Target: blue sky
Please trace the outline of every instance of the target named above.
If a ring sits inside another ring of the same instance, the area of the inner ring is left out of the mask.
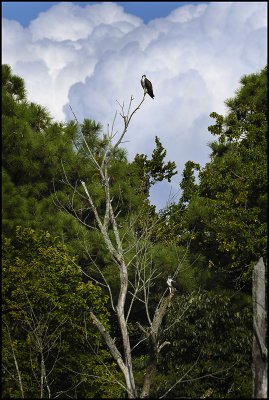
[[[154,2],[143,2],[116,2],[123,6],[125,11],[141,18],[146,23],[153,19],[167,16],[174,9],[186,4],[197,4],[203,2],[168,2],[164,1]],[[39,13],[47,10],[59,2],[20,2],[4,1],[2,4],[2,16],[9,19],[14,19],[20,22],[24,27],[28,26],[30,21],[35,18],[36,18]],[[87,4],[94,4],[99,2],[73,2],[83,7]]]
[[[70,114],[70,104],[80,122],[89,117],[105,126],[112,123],[116,110],[118,114],[114,128],[121,133],[122,125],[118,103],[128,105],[132,94],[135,106],[142,100],[143,92],[139,82],[144,73],[152,81],[155,97],[153,101],[149,96],[133,119],[126,136],[125,146],[130,160],[138,153],[151,156],[155,146],[156,135],[167,151],[166,161],[176,161],[178,174],[173,177],[171,184],[159,183],[152,189],[151,200],[159,208],[163,208],[172,196],[176,199],[185,163],[189,160],[205,165],[210,159],[208,143],[216,139],[208,132],[208,126],[214,122],[209,116],[212,111],[222,114],[226,113],[225,100],[234,96],[243,75],[259,72],[267,63],[267,2],[247,2],[153,2],[98,2],[94,3],[66,2],[2,2],[2,62],[10,65],[13,72],[24,79],[29,100],[44,106],[57,121],[64,122],[74,117]]]

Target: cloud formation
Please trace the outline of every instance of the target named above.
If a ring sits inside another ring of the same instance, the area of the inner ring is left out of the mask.
[[[25,29],[16,21],[3,20],[3,63],[10,64],[14,72],[25,79],[30,100],[45,105],[57,120],[65,120],[72,117],[67,104],[71,104],[79,120],[90,118],[102,123],[105,128],[112,121],[119,102],[127,106],[132,94],[136,106],[144,96],[139,82],[143,73],[153,82],[155,100],[148,97],[131,124],[125,144],[131,160],[136,153],[151,154],[154,147],[154,139],[157,135],[167,150],[167,160],[176,161],[179,173],[173,180],[174,191],[177,191],[181,173],[185,162],[190,159],[203,165],[208,161],[209,150],[207,143],[213,139],[206,128],[213,122],[208,115],[213,111],[225,113],[224,100],[233,96],[242,75],[257,72],[267,63],[267,2],[213,2],[206,4],[186,5],[174,10],[168,17],[152,20],[146,26],[139,17],[125,13],[122,7],[114,3],[103,3],[81,7],[72,3],[61,2],[42,13]],[[170,187],[166,184],[153,192],[153,202],[162,207],[169,195]],[[120,116],[116,121],[116,129],[121,130],[122,123]]]

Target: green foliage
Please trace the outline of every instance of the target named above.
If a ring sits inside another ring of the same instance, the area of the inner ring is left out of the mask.
[[[251,353],[252,335],[251,328],[252,324],[251,299],[239,294],[231,298],[230,293],[217,294],[213,292],[200,291],[178,296],[167,316],[165,329],[166,333],[165,338],[170,341],[170,345],[166,347],[159,363],[159,373],[164,374],[167,379],[161,378],[165,383],[157,395],[166,391],[182,376],[182,380],[168,395],[175,398],[179,396],[194,398],[201,397],[210,387],[213,398],[232,398],[237,397],[250,398],[252,389],[251,380],[252,376],[251,369]]]
[[[185,165],[185,168],[183,172],[183,178],[180,184],[181,190],[182,188],[183,194],[181,200],[183,202],[188,202],[192,196],[193,196],[197,193],[198,189],[198,185],[196,184],[195,183],[195,179],[194,170],[199,171],[200,169],[200,165],[191,161],[187,161]]]
[[[5,350],[3,354],[4,373],[3,378],[3,393],[7,393],[12,388],[12,397],[21,397],[12,351],[13,346],[22,378],[22,383],[26,397],[40,397],[39,381],[34,380],[41,375],[41,358],[44,356],[50,390],[54,395],[67,391],[69,395],[77,395],[83,397],[93,397],[96,393],[100,397],[116,394],[118,389],[111,385],[107,376],[106,368],[113,374],[118,374],[106,351],[101,348],[99,335],[90,323],[89,312],[93,311],[104,325],[108,327],[108,315],[106,305],[107,297],[102,294],[101,289],[90,281],[83,280],[82,273],[74,258],[69,255],[66,248],[58,239],[53,237],[47,232],[36,232],[30,228],[17,227],[13,240],[3,236],[3,266],[2,273],[3,311],[3,339]],[[77,390],[72,389],[78,384]],[[45,393],[49,394],[44,387]]]
[[[267,79],[265,69],[259,73],[243,77],[235,98],[227,100],[228,113],[225,117],[212,112],[215,124],[208,128],[217,139],[209,145],[211,150],[210,160],[204,168],[192,161],[187,161],[180,186],[183,192],[180,201],[157,215],[149,200],[149,190],[152,185],[176,175],[174,162],[165,162],[166,152],[159,138],[155,138],[156,146],[150,159],[144,154],[137,155],[132,163],[128,162],[126,152],[119,148],[110,156],[109,172],[112,205],[117,212],[119,231],[129,264],[129,280],[135,282],[138,264],[142,273],[152,273],[149,312],[152,317],[165,288],[167,276],[179,271],[176,279],[181,289],[165,316],[161,341],[169,340],[170,344],[160,352],[157,375],[154,379],[151,396],[158,397],[182,377],[182,381],[169,392],[168,396],[183,397],[211,396],[218,397],[249,397],[251,390],[251,308],[249,298],[234,291],[234,282],[249,284],[252,265],[261,256],[265,257],[266,236],[267,124]],[[84,180],[100,215],[104,216],[105,204],[104,183],[89,156],[89,150],[100,163],[111,150],[106,135],[102,136],[102,125],[86,118],[82,124],[71,122],[65,124],[53,122],[46,108],[27,101],[23,79],[13,75],[10,66],[4,65],[2,69],[3,201],[3,365],[3,396],[19,398],[21,394],[14,359],[15,354],[20,370],[26,397],[40,397],[40,390],[36,378],[40,379],[42,351],[45,356],[45,364],[52,395],[91,398],[124,397],[124,390],[114,381],[122,382],[122,377],[107,350],[103,348],[96,329],[90,324],[89,313],[91,309],[110,330],[121,352],[120,335],[114,315],[110,315],[110,304],[98,286],[86,278],[87,274],[98,280],[97,266],[110,284],[113,295],[119,294],[119,272],[106,248],[87,200],[74,195],[71,186],[84,195],[80,182]],[[132,348],[142,339],[136,321],[147,327],[144,304],[136,301],[128,323]],[[134,347],[133,360],[136,383],[141,387],[148,358],[148,341]],[[76,219],[78,214],[88,227],[82,226]],[[131,299],[128,292],[126,310]],[[49,393],[44,385],[45,397]]]
[[[250,284],[253,265],[262,255],[266,262],[267,190],[267,114],[266,110],[267,98],[267,67],[259,73],[246,76],[241,79],[241,86],[234,98],[226,101],[228,112],[225,117],[212,112],[211,117],[215,118],[215,125],[208,127],[212,134],[218,136],[218,140],[211,143],[211,159],[203,169],[192,162],[186,163],[182,184],[183,194],[179,204],[180,222],[179,228],[185,231],[180,242],[185,243],[191,239],[191,248],[193,252],[205,254],[210,266],[219,271],[230,271],[234,280],[240,278],[240,283]],[[193,168],[199,169],[199,184],[194,184]],[[184,203],[184,212],[181,211]]]
[[[40,106],[33,103],[27,103],[23,79],[15,79],[9,66],[5,65],[2,68],[2,99],[3,103],[2,116],[2,135],[3,157],[2,179],[3,183],[3,231],[7,234],[14,230],[16,225],[29,226],[36,228],[50,229],[54,234],[64,235],[64,231],[68,229],[68,224],[61,220],[62,215],[56,211],[52,196],[54,189],[53,180],[62,173],[61,160],[69,161],[68,167],[75,169],[74,163],[75,155],[72,146],[72,140],[76,132],[69,126],[64,127],[60,124],[52,122],[47,110]]]
[[[16,75],[12,75],[11,67],[8,65],[2,65],[2,96],[4,96],[5,100],[7,100],[11,97],[17,102],[24,100],[26,97],[26,92],[24,83],[23,79]],[[10,105],[11,103],[12,102],[6,101],[4,105]],[[8,107],[5,109],[8,110]]]
[[[166,151],[162,145],[160,140],[156,135],[155,139],[156,147],[152,153],[152,157],[149,161],[146,155],[142,154],[137,154],[134,160],[134,164],[138,167],[142,176],[142,189],[147,195],[151,186],[158,182],[162,181],[166,179],[170,182],[173,175],[177,174],[176,170],[175,172],[176,166],[175,162],[170,161],[166,163],[164,161],[166,155]]]

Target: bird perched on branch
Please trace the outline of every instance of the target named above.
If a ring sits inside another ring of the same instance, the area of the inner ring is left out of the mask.
[[[167,281],[167,283],[170,293],[178,291],[180,289],[179,286],[176,281],[171,278],[171,275],[169,275]]]
[[[146,75],[142,75],[141,84],[144,90],[145,95],[147,92],[149,96],[153,99],[154,99],[153,88],[152,89],[152,84],[146,77]]]

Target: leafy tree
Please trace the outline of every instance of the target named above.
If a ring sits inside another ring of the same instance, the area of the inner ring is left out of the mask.
[[[108,314],[105,307],[107,299],[102,293],[100,288],[89,280],[85,280],[74,258],[69,255],[66,248],[58,239],[53,237],[47,232],[36,232],[30,228],[17,227],[16,233],[12,239],[3,237],[3,281],[2,285],[3,297],[3,389],[3,395],[17,398],[22,397],[63,397],[67,394],[76,397],[106,397],[120,394],[110,382],[112,377],[114,382],[115,367],[108,354],[100,345],[99,336],[89,321],[89,313],[94,310],[104,325],[108,326]]]
[[[167,325],[163,328],[169,330],[172,346],[162,353],[160,367],[154,385],[154,394],[158,396],[160,387],[168,388],[166,396],[187,396],[241,397],[248,398],[251,394],[251,350],[252,330],[251,297],[241,292],[250,293],[251,273],[254,264],[262,256],[266,259],[266,249],[267,193],[267,67],[260,72],[241,78],[241,86],[237,91],[235,97],[226,101],[228,112],[225,117],[216,113],[210,114],[217,122],[208,128],[218,139],[210,144],[211,151],[210,160],[204,168],[192,161],[186,163],[181,184],[182,194],[179,204],[173,204],[163,213],[177,245],[188,244],[190,251],[190,262],[194,264],[194,278],[205,289],[196,293],[184,293],[172,307],[166,319]],[[235,292],[235,286],[241,290]],[[214,373],[223,370],[219,375]],[[177,382],[179,383],[169,390]]]
[[[168,161],[170,162],[164,164],[164,159],[166,155],[166,151],[162,145],[160,140],[156,135],[155,139],[156,147],[152,154],[152,158],[148,160],[147,156],[143,154],[137,154],[134,160],[134,163],[139,169],[140,174],[142,174],[142,183],[141,188],[148,196],[150,187],[156,183],[162,181],[166,179],[170,182],[173,175],[177,174],[176,170],[175,172],[176,166],[175,162]]]
[[[210,160],[203,169],[192,162],[188,162],[185,167],[184,176],[181,186],[183,193],[179,206],[181,210],[178,217],[180,229],[185,231],[181,239],[183,243],[191,239],[191,249],[206,256],[208,263],[212,270],[223,271],[226,280],[226,272],[232,273],[233,279],[249,284],[253,265],[262,256],[266,258],[267,186],[267,67],[260,72],[241,78],[241,87],[237,91],[235,97],[226,101],[228,112],[226,118],[214,112],[211,115],[217,122],[208,129],[219,139],[210,144],[211,151]],[[199,183],[195,184],[194,179],[193,168],[199,170]]]
[[[33,103],[28,103],[26,99],[26,93],[23,80],[13,75],[9,66],[2,65],[2,99],[3,103],[2,118],[2,136],[3,158],[2,168],[3,190],[3,230],[7,234],[14,229],[16,225],[20,225],[43,228],[45,229],[54,226],[54,233],[59,234],[64,233],[52,222],[56,220],[52,199],[53,187],[53,179],[59,172],[61,167],[60,161],[64,154],[73,167],[73,155],[72,142],[75,132],[71,125],[64,128],[61,124],[52,123],[47,110]],[[61,219],[61,214],[58,214],[58,223]],[[46,218],[44,218],[44,208],[46,208]]]
[[[251,355],[252,343],[252,308],[251,299],[240,294],[225,292],[219,293],[201,290],[187,294],[179,295],[169,311],[164,329],[168,334],[167,339],[171,342],[172,346],[166,348],[161,357],[158,380],[157,378],[155,383],[156,397],[160,393],[158,387],[162,386],[162,393],[168,391],[167,396],[172,397],[200,397],[209,392],[211,397],[218,398],[233,398],[238,397],[247,398],[251,397],[252,387]]]
[[[4,109],[7,111],[11,111],[13,107],[12,108],[13,104],[9,101],[10,97],[17,102],[24,100],[25,100],[26,96],[26,92],[23,79],[16,75],[12,75],[11,67],[8,65],[2,65],[2,96],[3,96],[5,100],[4,104],[6,108]]]

